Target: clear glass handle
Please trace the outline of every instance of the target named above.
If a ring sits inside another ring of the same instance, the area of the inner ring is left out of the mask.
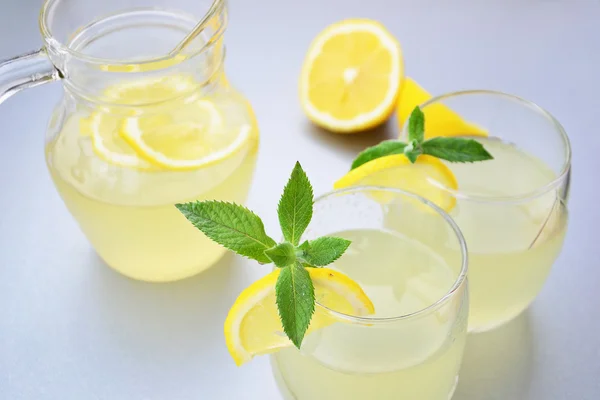
[[[60,73],[54,67],[48,58],[44,49],[26,54],[4,61],[0,61],[0,104],[8,98],[21,90],[33,87],[56,80],[60,78]]]

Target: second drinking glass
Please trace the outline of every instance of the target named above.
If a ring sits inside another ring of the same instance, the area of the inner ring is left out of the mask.
[[[472,138],[481,143],[494,156],[493,160],[474,163],[446,163],[458,183],[458,189],[442,188],[456,200],[455,206],[448,212],[463,232],[469,248],[470,313],[469,318],[469,332],[487,331],[499,326],[514,318],[526,309],[540,292],[562,247],[567,228],[568,217],[567,204],[569,189],[571,154],[569,140],[561,124],[549,113],[533,103],[513,95],[485,90],[474,90],[447,94],[434,98],[422,105],[426,125],[425,138],[440,135],[469,137],[469,132],[477,133]]]

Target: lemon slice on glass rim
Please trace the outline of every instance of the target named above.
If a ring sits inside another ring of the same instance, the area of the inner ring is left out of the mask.
[[[284,333],[279,316],[276,301],[275,287],[280,270],[276,269],[269,274],[248,286],[238,297],[229,312],[224,325],[224,332],[227,347],[233,359],[238,366],[251,360],[254,356],[268,354],[293,345]],[[315,289],[316,301],[326,307],[344,314],[362,316],[374,313],[374,307],[371,301],[357,283],[342,273],[328,268],[307,268]],[[336,317],[321,309],[317,304],[307,334],[336,322]]]
[[[370,161],[352,170],[334,183],[334,188],[339,189],[362,185],[392,187],[412,192],[429,200],[447,212],[453,209],[457,200],[451,192],[458,189],[458,184],[455,176],[448,166],[442,161],[434,157],[421,154],[413,165],[404,154],[381,157]]]

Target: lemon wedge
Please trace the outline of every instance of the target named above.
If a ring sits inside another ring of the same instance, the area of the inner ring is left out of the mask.
[[[419,195],[429,200],[448,212],[456,205],[456,199],[447,189],[457,190],[458,186],[456,178],[450,169],[441,161],[434,157],[421,154],[413,165],[404,154],[381,157],[368,162],[349,172],[334,184],[335,189],[366,185],[399,188]]]
[[[488,133],[474,124],[466,121],[458,114],[442,103],[436,103],[423,108],[423,112],[425,116],[425,139],[428,139],[439,136],[449,137],[454,136],[488,136]],[[415,107],[421,105],[433,97],[427,91],[411,78],[407,77],[403,83],[400,93],[397,108],[397,116],[401,135],[404,134],[403,130],[406,122]]]
[[[392,113],[398,97],[403,73],[402,55],[399,43],[380,23],[365,19],[352,19],[342,21],[329,26],[316,37],[312,43],[305,59],[299,85],[301,102],[306,114],[314,123],[332,131],[342,133],[353,133],[374,127],[384,122]]]
[[[250,123],[234,129],[224,129],[223,118],[213,102],[206,100],[199,100],[194,103],[183,106],[180,110],[173,110],[168,113],[126,118],[120,132],[123,138],[140,156],[150,163],[165,169],[178,170],[194,169],[206,166],[228,158],[242,148],[250,137],[252,129]]]
[[[224,331],[227,347],[236,364],[240,365],[250,360],[255,356],[271,353],[293,344],[283,332],[276,304],[275,287],[280,270],[277,269],[252,284],[241,293],[230,310],[225,322]],[[358,284],[342,273],[326,268],[308,268],[309,273],[314,285],[316,300],[321,304],[329,308],[348,315],[368,315],[374,313],[374,306]],[[307,334],[315,330],[323,328],[335,322],[335,318],[317,307],[311,321]]]

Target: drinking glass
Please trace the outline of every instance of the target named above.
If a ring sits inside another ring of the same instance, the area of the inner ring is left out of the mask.
[[[446,163],[457,178],[458,190],[445,188],[456,200],[456,206],[448,212],[463,232],[469,248],[469,264],[470,299],[469,332],[487,331],[510,321],[526,309],[540,292],[562,247],[567,229],[568,216],[567,205],[569,190],[571,154],[569,140],[561,124],[548,112],[532,102],[504,93],[486,90],[475,90],[451,93],[436,97],[421,105],[426,119],[426,135],[435,137],[437,127],[444,128],[444,135],[465,136],[460,127],[466,123],[479,128],[486,136],[477,135],[471,137],[482,143],[495,160],[467,164]],[[446,125],[434,119],[446,116]],[[465,122],[456,123],[459,117]],[[407,136],[405,125],[403,136]]]
[[[285,398],[301,400],[327,399],[332,400],[374,399],[383,400],[411,399],[428,400],[448,400],[455,389],[467,331],[468,304],[467,291],[467,255],[465,242],[457,226],[445,212],[427,200],[413,194],[396,189],[366,186],[336,191],[315,200],[313,218],[302,240],[328,235],[343,237],[352,241],[348,251],[331,267],[344,273],[357,282],[374,304],[375,314],[358,317],[322,306],[318,297],[315,314],[335,322],[308,335],[299,350],[294,347],[284,349],[271,356],[272,367],[279,387]]]
[[[224,74],[225,50],[223,36],[227,23],[227,6],[224,0],[205,1],[165,0],[47,0],[39,16],[43,45],[41,50],[0,63],[0,102],[20,90],[60,79],[65,90],[50,119],[46,137],[47,165],[56,186],[66,205],[97,252],[110,267],[131,278],[156,282],[173,281],[194,275],[214,264],[226,251],[190,225],[174,206],[177,202],[214,199],[244,204],[252,181],[258,143],[258,132],[251,107],[245,98],[230,85]],[[201,34],[184,49],[171,53],[200,20],[202,24]]]

